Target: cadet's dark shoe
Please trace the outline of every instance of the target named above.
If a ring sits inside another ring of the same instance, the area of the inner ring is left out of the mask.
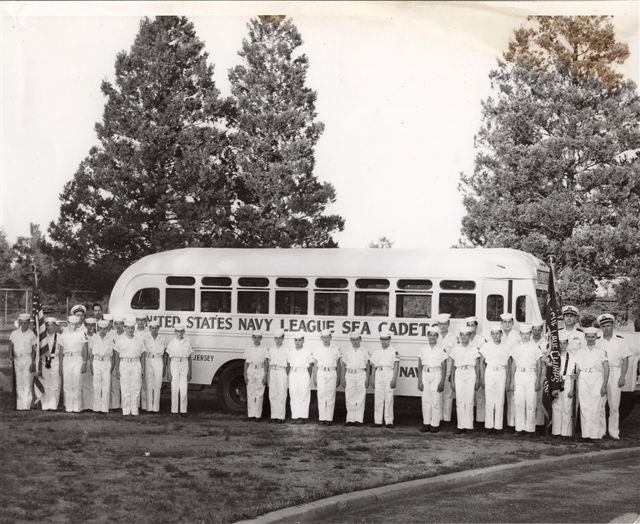
[[[395,426],[392,424],[386,424],[386,428],[393,429]]]
[[[519,437],[523,436],[523,432],[521,431],[515,431],[513,434],[514,437]]]
[[[465,430],[461,428],[457,428],[455,433],[459,435],[465,433]]]
[[[431,431],[431,427],[432,426],[423,424],[421,428],[420,427],[420,432],[426,433]]]
[[[438,427],[431,426],[430,428],[430,432],[433,433],[438,433],[440,429],[438,425]]]
[[[373,426],[377,428],[379,428],[383,427],[383,424],[381,423],[374,423]]]
[[[250,417],[248,417],[248,416],[244,418],[243,421],[248,422],[252,420],[254,418]]]
[[[363,422],[355,422],[351,424],[359,427],[360,427],[364,425]]]

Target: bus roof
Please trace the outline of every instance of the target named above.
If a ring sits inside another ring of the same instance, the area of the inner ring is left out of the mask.
[[[463,279],[486,278],[537,279],[537,270],[548,271],[548,266],[539,259],[525,252],[512,249],[467,248],[449,249],[408,249],[292,248],[288,249],[272,248],[185,248],[162,252],[144,257],[133,264],[124,272],[117,283],[125,286],[135,276],[144,274],[210,276],[220,276],[347,277],[432,278]]]

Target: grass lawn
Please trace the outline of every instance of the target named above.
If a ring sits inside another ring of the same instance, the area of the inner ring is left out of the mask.
[[[622,441],[605,440],[594,444],[543,438],[529,439],[490,436],[480,432],[458,437],[448,428],[436,435],[418,433],[421,409],[416,399],[397,401],[397,429],[382,428],[279,424],[245,422],[239,417],[221,413],[210,390],[190,393],[190,414],[185,417],[169,414],[167,395],[162,398],[162,413],[123,418],[118,411],[108,415],[13,411],[7,393],[0,396],[0,445],[2,450],[0,480],[0,521],[74,521],[173,522],[177,521],[228,522],[248,518],[276,509],[350,491],[470,468],[513,462],[536,457],[640,445],[640,403],[622,427]],[[336,420],[344,420],[343,399],[338,398]],[[368,410],[366,420],[372,420]]]

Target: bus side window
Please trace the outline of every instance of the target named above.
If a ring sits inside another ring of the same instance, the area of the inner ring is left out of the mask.
[[[516,302],[515,310],[516,322],[526,322],[526,296],[522,295],[517,297]]]
[[[501,295],[487,295],[486,312],[486,316],[487,320],[492,321],[500,321],[500,316],[504,311],[504,297]]]
[[[316,278],[315,283],[316,288],[314,291],[314,315],[339,316],[347,316],[348,312],[348,283],[347,279],[341,278]]]
[[[231,313],[231,291],[206,290],[201,290],[201,312],[210,312]]]
[[[358,316],[389,316],[389,292],[369,291],[374,290],[387,289],[389,286],[389,281],[386,279],[356,279],[356,288],[361,289],[366,289],[367,291],[355,291],[355,305],[354,314]]]
[[[195,290],[186,288],[167,288],[165,292],[165,301],[166,305],[165,309],[168,311],[195,311]]]
[[[268,289],[258,290],[260,289],[238,289],[238,306],[237,304],[238,313],[249,314],[269,314],[269,293]],[[259,288],[268,288],[270,279],[262,277],[240,277],[237,284],[242,287]]]
[[[397,281],[396,302],[396,318],[431,318],[432,302],[431,290],[433,285],[431,280],[421,280],[401,279]]]
[[[308,295],[306,291],[280,290],[276,290],[276,314],[291,315],[307,315],[307,307]]]
[[[131,309],[151,310],[155,310],[159,309],[160,295],[160,290],[157,288],[144,288],[137,291],[134,295],[131,301]]]
[[[439,313],[446,313],[450,314],[452,318],[464,318],[476,315],[476,295],[472,293],[439,293]]]

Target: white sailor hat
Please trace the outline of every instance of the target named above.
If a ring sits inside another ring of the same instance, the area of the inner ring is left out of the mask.
[[[438,323],[444,323],[449,321],[451,316],[450,314],[446,313],[440,313],[442,314],[438,314],[436,318]]]
[[[133,323],[135,326],[136,322],[135,316],[131,315],[129,315],[125,317],[125,325],[128,323]]]
[[[489,327],[490,334],[491,333],[498,332],[502,333],[502,329],[500,325],[498,324],[494,324]]]
[[[86,318],[85,321],[86,324],[96,324],[97,320],[97,319],[90,317],[92,318]]]
[[[52,324],[57,324],[58,322],[57,318],[53,317],[46,317],[45,320],[45,324],[54,323]]]
[[[147,320],[147,316],[145,313],[141,312],[136,312],[135,317],[136,320]]]
[[[433,333],[439,335],[440,333],[440,332],[437,326],[431,326],[427,328],[427,333]]]
[[[478,320],[476,316],[471,316],[464,319],[465,323],[469,323],[471,322],[478,323]]]
[[[503,321],[515,320],[514,319],[514,317],[512,313],[503,313],[500,315],[500,319]]]
[[[85,306],[80,304],[76,304],[70,309],[71,314],[75,314],[80,311],[81,311],[86,314],[86,308]]]
[[[178,323],[174,324],[173,329],[174,327],[174,331],[185,331],[185,324],[180,322],[181,323]]]
[[[158,320],[151,320],[148,324],[149,327],[160,327],[160,324]]]
[[[321,337],[327,337],[332,335],[332,331],[329,329],[323,329],[321,332]]]
[[[102,319],[97,322],[97,327],[103,329],[108,328],[109,326],[109,321],[107,320]]]
[[[380,339],[391,339],[392,335],[392,334],[389,330],[385,329],[385,330],[380,331],[379,336]]]
[[[602,314],[597,317],[597,321],[600,326],[607,323],[613,323],[615,319],[613,315],[611,314],[606,313]]]
[[[465,325],[466,326],[462,326],[458,331],[459,333],[464,334],[469,334],[473,333],[473,329]]]
[[[529,333],[531,332],[533,327],[532,324],[528,323],[523,323],[519,324],[519,330],[521,334],[524,333]]]
[[[357,340],[362,338],[362,336],[360,332],[354,331],[350,333],[349,338],[352,340]]]
[[[21,313],[20,315],[19,313],[18,320],[21,321],[28,321],[31,319],[31,315],[27,313]]]
[[[305,339],[305,335],[304,332],[296,332],[294,335],[294,340],[301,340]]]
[[[588,335],[598,334],[598,329],[594,327],[585,327],[587,328],[583,328],[583,331],[584,335]]]
[[[111,314],[107,313],[103,315],[103,319],[107,321],[112,321],[114,320],[114,316]]]
[[[115,315],[113,319],[114,323],[124,323],[126,319],[124,315]]]
[[[531,322],[532,327],[537,328],[544,327],[545,322],[541,320],[536,320]]]
[[[68,322],[71,324],[76,324],[80,322],[80,317],[79,317],[76,315],[71,315],[69,316],[68,317]]]
[[[124,320],[124,326],[127,327],[135,327],[136,325],[135,320],[129,317]]]
[[[276,329],[273,334],[274,338],[277,338],[284,337],[285,333],[283,329]]]
[[[263,335],[262,331],[258,330],[253,330],[252,335],[252,337],[263,337]]]
[[[575,308],[577,307],[571,305],[567,305],[562,308],[562,313],[563,315],[568,314],[572,314],[578,316],[579,312],[578,308]]]
[[[559,340],[560,342],[569,341],[569,336],[567,332],[563,330],[558,333]]]

